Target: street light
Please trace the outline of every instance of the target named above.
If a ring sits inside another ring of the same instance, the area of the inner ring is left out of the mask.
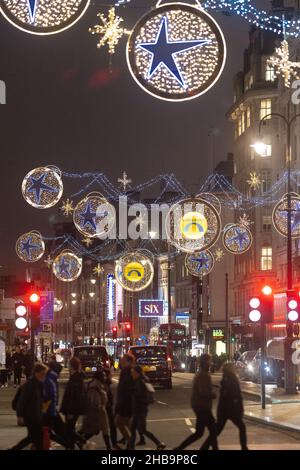
[[[72,298],[76,298],[77,294],[75,293],[71,293]]]
[[[95,280],[97,279],[91,279],[90,282],[94,285],[95,285],[97,281]]]
[[[261,140],[261,133],[262,127],[268,121],[275,117],[281,119],[285,124],[287,132],[287,153],[286,158],[287,180],[287,291],[291,291],[293,287],[293,275],[292,252],[292,201],[291,194],[292,190],[291,173],[292,154],[291,139],[291,132],[292,126],[300,114],[296,114],[290,119],[290,111],[288,106],[288,113],[287,117],[279,113],[269,113],[260,120],[259,127],[259,142],[252,147],[258,150],[257,154],[261,154],[266,147]],[[285,389],[286,393],[296,393],[296,382],[295,369],[290,360],[290,349],[292,336],[291,332],[287,330],[287,335],[285,343]],[[263,156],[267,156],[263,152]]]
[[[95,294],[95,292],[90,292],[89,294],[91,298],[94,298]]]
[[[256,144],[251,145],[252,148],[254,148],[255,152],[262,157],[267,157],[267,144],[260,140],[255,143]]]

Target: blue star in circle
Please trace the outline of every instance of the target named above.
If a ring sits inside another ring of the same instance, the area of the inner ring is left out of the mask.
[[[191,258],[191,261],[197,263],[196,271],[200,273],[201,269],[206,269],[208,270],[210,266],[210,259],[208,255],[202,254],[203,255],[193,258]]]
[[[233,244],[234,242],[238,243],[239,247],[239,248],[241,251],[246,243],[247,245],[249,241],[249,237],[247,232],[239,228],[235,228],[235,235],[229,239],[227,240],[228,245]]]
[[[28,9],[31,23],[34,23],[35,21],[36,13],[38,2],[40,0],[27,0]]]
[[[32,176],[29,178],[31,182],[31,185],[27,192],[35,192],[36,202],[40,204],[40,198],[43,190],[44,191],[48,191],[53,193],[57,193],[58,189],[51,186],[45,183],[44,182],[44,181],[46,177],[46,173],[38,178],[35,178]]]
[[[90,202],[89,201],[85,211],[85,212],[80,213],[80,216],[84,219],[83,222],[83,227],[85,227],[89,224],[95,231],[96,229],[96,224],[95,220],[97,213],[92,211]]]
[[[64,274],[68,277],[72,276],[71,275],[70,270],[71,266],[70,263],[65,260],[65,256],[64,258],[63,256],[59,264],[58,265],[59,273],[60,275],[64,275]]]
[[[32,244],[32,237],[30,237],[25,241],[21,241],[21,250],[26,253],[29,258],[31,258],[31,250],[35,249],[39,249],[39,246],[37,245]]]
[[[297,229],[300,224],[300,202],[296,202],[296,208],[292,210],[292,218],[291,216],[292,224],[292,231],[297,230]]]
[[[199,47],[211,43],[211,39],[205,39],[181,41],[169,41],[168,21],[166,16],[162,18],[156,39],[154,43],[142,43],[137,46],[152,54],[152,57],[147,79],[149,80],[160,66],[164,66],[173,76],[183,88],[187,88],[187,86],[182,75],[179,67],[176,61],[176,55],[181,52],[197,47]]]

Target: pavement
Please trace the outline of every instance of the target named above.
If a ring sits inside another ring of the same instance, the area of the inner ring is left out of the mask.
[[[193,374],[181,373],[175,373],[173,379],[173,390],[156,389],[156,404],[151,405],[148,420],[148,428],[163,441],[167,444],[167,449],[173,449],[195,429],[195,417],[190,407],[190,397],[192,385]],[[298,407],[297,403],[269,405],[263,415],[258,400],[254,401],[247,398],[245,402],[248,441],[250,450],[300,450],[300,436],[297,421]],[[0,389],[0,450],[10,447],[25,436],[26,432],[25,428],[17,426],[15,414],[11,407],[11,401],[15,393],[14,389],[10,387],[6,389]],[[238,431],[230,421],[226,426],[219,439],[219,445],[222,450],[239,450]],[[96,449],[103,450],[104,446],[101,436],[97,436],[94,441]],[[60,395],[62,396],[64,386],[67,380],[67,374],[63,373],[60,388]],[[269,418],[278,423],[283,423],[289,428],[270,426]],[[147,440],[146,446],[139,449],[149,450],[154,449],[153,444]],[[189,450],[198,450],[201,442],[192,445]],[[114,392],[119,378],[115,374],[113,386]],[[220,377],[215,375],[213,379],[217,386]],[[53,449],[62,450],[54,444]],[[247,388],[247,383],[243,384],[243,388]],[[214,411],[216,406],[215,402]]]

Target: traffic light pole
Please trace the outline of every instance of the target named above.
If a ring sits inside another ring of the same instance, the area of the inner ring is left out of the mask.
[[[31,307],[29,307],[30,328],[30,346],[33,363],[35,362],[35,331],[33,327],[33,321]]]
[[[262,409],[266,409],[266,401],[265,372],[266,352],[266,327],[265,323],[262,317],[261,322],[261,375],[261,403]]]

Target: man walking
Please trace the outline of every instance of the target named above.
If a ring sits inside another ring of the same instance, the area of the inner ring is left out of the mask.
[[[191,435],[180,444],[175,450],[182,450],[184,449],[202,437],[207,426],[210,434],[209,436],[209,440],[214,450],[218,450],[216,426],[212,411],[212,400],[216,397],[212,390],[212,384],[211,377],[209,372],[211,364],[211,356],[207,354],[203,354],[200,358],[200,372],[196,374],[193,383],[192,389],[191,406],[197,417],[196,426],[196,432]]]
[[[22,372],[22,368],[24,365],[24,355],[20,347],[18,345],[15,352],[12,357],[12,361],[14,377],[14,388],[21,383]]]
[[[131,368],[133,364],[134,358],[130,354],[125,354],[120,362],[121,371],[118,388],[117,390],[116,407],[115,411],[116,415],[115,422],[116,426],[120,431],[127,444],[130,439],[130,420],[132,416],[132,397],[134,386],[134,382],[131,373]]]

